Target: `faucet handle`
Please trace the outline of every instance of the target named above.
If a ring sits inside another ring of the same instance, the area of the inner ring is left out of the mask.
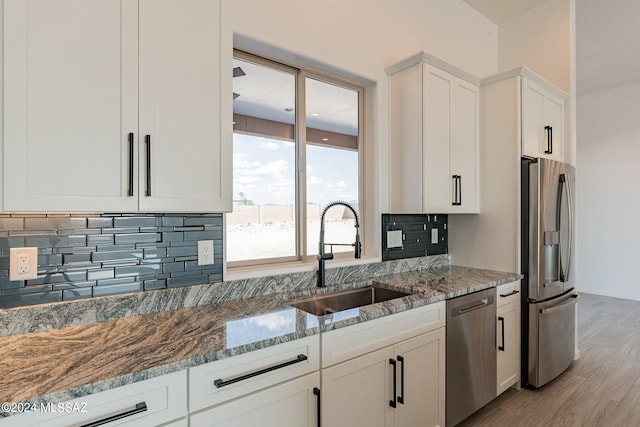
[[[318,260],[332,260],[334,257],[334,255],[331,251],[330,253],[318,254],[317,257]]]

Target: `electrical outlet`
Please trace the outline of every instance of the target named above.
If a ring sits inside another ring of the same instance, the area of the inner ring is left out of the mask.
[[[10,281],[25,280],[33,279],[37,278],[37,262],[38,258],[37,247],[25,247],[23,248],[10,248],[10,262],[9,277]]]
[[[207,265],[214,264],[214,251],[213,240],[202,240],[198,242],[198,260],[197,265]]]

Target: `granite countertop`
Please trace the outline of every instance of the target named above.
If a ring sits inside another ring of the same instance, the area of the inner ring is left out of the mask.
[[[441,266],[429,270],[398,273],[321,289],[292,290],[155,312],[0,337],[0,359],[3,363],[0,379],[0,402],[36,401],[60,402],[243,353],[364,321],[521,279],[519,274],[453,266]],[[319,293],[364,286],[376,284],[413,294],[406,297],[319,317],[307,313],[290,306],[291,300]]]

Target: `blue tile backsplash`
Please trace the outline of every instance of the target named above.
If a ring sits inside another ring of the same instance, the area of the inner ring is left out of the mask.
[[[11,214],[0,214],[0,308],[4,308],[132,292],[222,281],[222,214],[89,214],[85,215]],[[9,248],[38,246],[38,277],[32,280],[9,281]],[[197,266],[197,240],[214,240],[214,265]]]

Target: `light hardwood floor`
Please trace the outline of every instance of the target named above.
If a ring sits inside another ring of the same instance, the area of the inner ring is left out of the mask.
[[[580,293],[578,303],[578,327],[580,358],[572,363],[568,370],[552,382],[537,390],[509,390],[461,423],[460,426],[582,426],[586,427],[607,426],[640,426],[640,302]]]

